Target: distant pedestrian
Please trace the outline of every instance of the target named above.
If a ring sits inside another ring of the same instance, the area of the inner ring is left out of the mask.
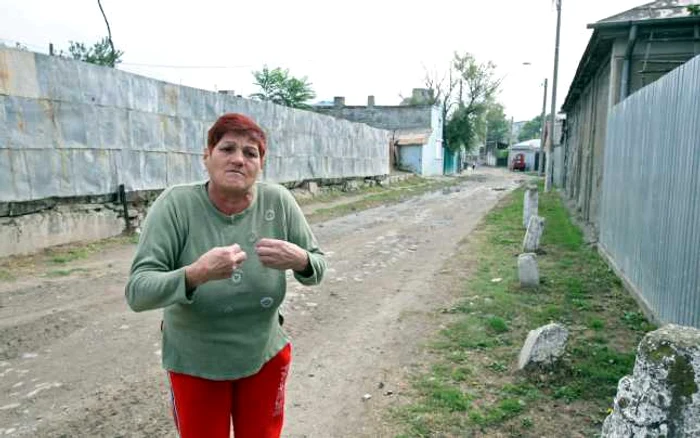
[[[283,319],[278,310],[286,295],[286,270],[292,270],[296,279],[304,285],[318,284],[322,279],[326,266],[323,255],[301,210],[290,192],[280,185],[257,182],[266,151],[266,135],[254,121],[240,114],[225,114],[209,129],[204,161],[209,177],[208,181],[169,188],[160,195],[147,215],[133,262],[126,290],[127,303],[135,312],[163,308],[162,337],[162,362],[170,380],[173,414],[180,438],[229,438],[231,421],[236,438],[279,438],[283,426],[286,381],[291,359],[291,344],[281,328]]]

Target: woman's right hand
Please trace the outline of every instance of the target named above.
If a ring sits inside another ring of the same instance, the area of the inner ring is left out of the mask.
[[[185,268],[187,288],[191,289],[210,281],[224,279],[231,277],[233,271],[239,267],[247,258],[247,254],[242,250],[238,244],[235,244],[230,246],[213,248],[203,255],[195,262]]]

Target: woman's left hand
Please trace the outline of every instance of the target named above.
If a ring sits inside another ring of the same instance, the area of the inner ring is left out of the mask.
[[[309,261],[307,252],[295,244],[285,241],[274,239],[261,239],[256,245],[256,252],[262,264],[267,267],[280,270],[284,270],[291,269],[297,271],[304,271],[307,267]]]

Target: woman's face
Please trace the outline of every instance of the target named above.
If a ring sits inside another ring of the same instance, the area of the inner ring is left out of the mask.
[[[212,149],[205,150],[204,160],[211,182],[222,191],[234,194],[246,194],[255,183],[261,169],[262,163],[257,143],[253,141],[247,136],[234,133],[226,133]]]

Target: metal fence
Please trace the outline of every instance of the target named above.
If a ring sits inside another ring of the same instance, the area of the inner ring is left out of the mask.
[[[697,57],[653,84],[639,91],[615,107],[609,116],[605,153],[603,187],[600,217],[600,240],[601,250],[650,311],[663,323],[674,323],[700,327],[700,57]]]
[[[162,189],[171,185],[201,180],[206,177],[202,160],[207,130],[220,114],[227,112],[240,112],[252,116],[268,133],[269,146],[263,177],[266,181],[285,182],[321,179],[356,178],[389,174],[389,131],[310,112],[171,84],[109,68],[101,67],[68,59],[0,47],[0,202],[20,202],[55,197],[75,197],[115,193],[120,183],[129,191]]]

